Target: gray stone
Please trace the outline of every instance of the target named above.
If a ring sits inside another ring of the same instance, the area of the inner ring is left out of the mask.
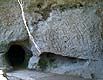
[[[0,57],[0,69],[2,70],[7,69],[9,65],[8,64],[6,60],[5,59],[5,54],[2,54],[1,52]]]
[[[42,5],[41,7],[43,10],[36,8],[37,10],[38,11],[34,10],[34,6],[31,10],[31,12],[28,11],[28,7],[30,10],[30,5],[32,1],[30,2],[26,0],[25,1],[24,3],[28,2],[24,7],[27,23],[31,33],[33,36],[36,43],[40,49],[42,53],[38,55],[39,56],[35,56],[36,53],[37,55],[37,51],[33,43],[29,42],[29,38],[26,30],[23,23],[21,13],[19,6],[15,1],[16,0],[10,0],[10,2],[6,2],[1,4],[0,7],[0,68],[2,68],[6,66],[10,66],[5,61],[3,57],[4,55],[8,50],[11,45],[17,43],[15,44],[21,45],[25,48],[25,52],[27,48],[28,49],[32,52],[33,56],[29,61],[28,64],[28,68],[30,69],[34,69],[36,68],[39,61],[40,55],[44,54],[43,53],[44,52],[48,52],[48,54],[54,53],[56,58],[57,62],[56,63],[62,62],[61,57],[55,55],[59,55],[65,57],[63,58],[64,64],[60,64],[60,66],[56,68],[52,68],[52,66],[47,67],[47,71],[54,73],[69,75],[77,75],[86,78],[102,79],[103,71],[102,72],[103,60],[103,53],[102,55],[103,47],[103,33],[102,29],[103,25],[103,20],[102,15],[103,17],[103,12],[102,5],[98,4],[99,5],[94,5],[90,7],[89,6],[85,7],[78,8],[68,8],[68,7],[63,10],[58,8],[51,10],[48,11],[48,5],[43,3],[43,7]],[[66,57],[73,58],[71,61],[71,59],[67,60],[65,60]],[[72,60],[77,61],[77,63],[73,63]],[[47,17],[44,20],[43,17]],[[51,5],[51,1],[49,5]],[[62,2],[58,3],[61,4],[61,3]],[[44,11],[45,13],[42,12]]]
[[[46,21],[40,21],[38,24],[38,29],[35,34],[34,37],[38,46],[39,46],[42,52],[49,52],[62,55],[63,56],[76,57],[74,58],[86,59],[88,60],[85,64],[80,67],[77,65],[70,68],[69,69],[62,65],[63,66],[59,66],[57,70],[53,69],[49,71],[52,72],[54,72],[53,71],[60,74],[65,72],[69,74],[75,75],[76,74],[86,78],[92,78],[96,71],[95,70],[95,69],[97,70],[101,69],[99,68],[97,63],[93,63],[95,64],[91,69],[89,65],[93,65],[91,62],[94,60],[100,60],[103,48],[103,42],[101,34],[102,32],[102,28],[101,23],[102,25],[101,19],[96,13],[96,9],[92,7],[93,8],[89,8],[73,9],[74,10],[68,9],[63,12],[61,12],[57,9],[58,10],[54,10],[50,13],[50,17],[48,17]],[[74,67],[74,70],[72,70],[70,69]],[[97,67],[95,68],[93,69],[93,67]],[[102,64],[101,61],[100,64]],[[96,74],[95,77],[97,77]],[[60,68],[63,67],[65,68]],[[77,68],[79,67],[79,69]],[[59,70],[61,71],[58,71]],[[69,70],[71,71],[68,71]]]
[[[7,73],[7,75],[9,79],[10,80],[89,80],[91,79],[87,79],[81,78],[77,76],[71,76],[65,75],[61,75],[50,73],[46,73],[33,71],[23,70],[18,70],[20,71],[15,71],[11,73]]]
[[[35,36],[33,37],[37,38],[34,40],[38,40],[36,42],[41,49],[41,51],[46,52],[51,52],[57,54],[59,54],[67,56],[76,57],[86,59],[99,59],[103,46],[103,41],[101,35],[101,28],[102,30],[101,24],[101,20],[96,14],[96,10],[92,8],[86,9],[78,9],[68,10],[70,9],[63,11],[65,12],[61,12],[58,10],[54,10],[50,13],[50,17],[45,21],[43,22],[39,22],[38,27],[38,31],[37,29]]]
[[[3,55],[3,54],[0,54],[0,67],[4,67],[3,62],[4,64]]]
[[[28,65],[28,69],[36,69],[37,65],[39,61],[39,57],[36,56],[32,56],[29,61],[28,63],[29,63]]]

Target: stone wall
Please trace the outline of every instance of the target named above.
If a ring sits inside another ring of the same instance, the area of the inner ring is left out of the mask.
[[[82,77],[94,79],[103,79],[102,74],[103,76],[103,69],[102,71],[103,61],[103,53],[102,55],[103,47],[103,21],[102,23],[103,17],[103,4],[102,0],[73,0],[24,0],[24,9],[27,22],[29,28],[31,33],[33,36],[35,41],[40,48],[41,52],[43,52],[39,55],[41,55],[45,52],[49,54],[53,53],[57,59],[57,63],[59,62],[61,63],[60,56],[59,59],[57,55],[63,56],[64,64],[57,67],[58,68],[54,68],[51,66],[47,67],[47,71],[51,72],[55,72],[59,74],[77,75]],[[25,28],[22,20],[20,8],[17,1],[15,0],[1,0],[0,3],[0,58],[0,65],[2,69],[4,67],[3,63],[6,66],[10,66],[4,59],[2,56],[4,56],[9,49],[10,45],[15,43],[17,44],[25,47],[25,50],[28,49],[27,53],[32,53],[33,55],[28,63],[28,68],[32,69],[40,67],[40,65],[38,66],[39,63],[41,59],[41,56],[35,56],[36,53],[37,55],[37,51],[34,45],[29,40],[29,38],[27,32]],[[72,64],[72,62],[71,58],[73,58],[73,61],[77,61],[78,62]],[[66,60],[65,61],[65,57],[69,57],[71,59]],[[82,65],[81,60],[84,60],[83,64]],[[81,61],[79,63],[78,60],[79,60]]]

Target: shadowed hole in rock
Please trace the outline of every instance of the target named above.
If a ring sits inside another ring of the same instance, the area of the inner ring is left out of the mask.
[[[21,69],[26,68],[28,63],[26,57],[27,59],[27,55],[25,49],[21,46],[16,44],[12,44],[14,45],[11,45],[6,54],[6,59],[9,65],[13,67],[15,69]]]
[[[79,67],[83,66],[88,60],[86,59],[82,59],[74,57],[64,56],[63,56],[59,54],[55,54],[50,52],[43,52],[40,56],[39,55],[40,59],[38,63],[38,69],[42,71],[48,71],[46,72],[51,71],[53,71],[53,69],[61,69],[61,67],[67,68],[68,69],[64,69],[70,71],[68,70],[70,67],[71,66],[75,66],[73,67],[75,68],[72,67],[71,70],[73,68],[74,69],[76,69],[75,65],[76,66]]]

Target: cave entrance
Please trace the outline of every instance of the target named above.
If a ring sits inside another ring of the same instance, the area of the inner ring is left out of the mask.
[[[6,58],[10,66],[11,66],[15,69],[25,68],[25,65],[24,67],[25,64],[24,65],[25,62],[25,58],[26,54],[24,48],[21,46],[16,44],[12,44],[14,45],[11,45],[6,54]]]

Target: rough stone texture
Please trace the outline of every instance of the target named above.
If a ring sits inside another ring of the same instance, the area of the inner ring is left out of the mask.
[[[82,9],[66,10],[63,12],[57,11],[59,10],[54,10],[50,13],[50,17],[45,21],[43,22],[39,22],[38,26],[38,30],[36,32],[35,36],[34,36],[37,43],[40,47],[43,52],[50,52],[67,56],[82,58],[87,59],[99,59],[100,55],[101,56],[102,47],[103,41],[102,43],[101,33],[100,18],[95,14],[96,10],[92,8],[90,9],[85,9],[87,10]]]
[[[0,69],[6,69],[4,68],[9,65],[5,64],[7,63],[4,57],[4,54],[1,53],[0,56]]]
[[[58,10],[52,10],[51,14],[50,12],[50,17],[48,17],[46,21],[40,21],[38,24],[38,29],[35,34],[34,37],[36,41],[36,42],[41,49],[42,52],[50,52],[64,56],[74,57],[83,59],[87,59],[87,63],[86,61],[85,64],[81,66],[76,65],[76,66],[71,65],[70,69],[69,66],[60,66],[56,69],[52,70],[49,71],[51,72],[55,72],[60,74],[61,73],[65,73],[74,75],[78,75],[87,78],[103,78],[99,76],[103,74],[102,68],[103,64],[102,63],[103,56],[102,54],[103,46],[103,42],[101,34],[102,34],[102,24],[101,19],[98,15],[98,8],[91,7],[93,8],[89,8],[73,9],[68,9],[63,12],[61,12],[57,9]],[[35,51],[34,53],[36,53]],[[99,67],[98,65],[99,63]],[[74,66],[74,70],[73,68]],[[99,13],[100,15],[100,12]]]
[[[11,1],[6,0],[8,1],[0,1],[0,52],[5,53],[7,51],[8,45],[10,42],[14,41],[18,40],[16,41],[23,40],[27,39],[27,36],[25,35],[27,35],[25,30],[23,26],[23,24],[20,13],[20,10],[18,6],[14,6],[16,5],[15,2],[10,0]]]
[[[67,60],[63,65],[61,65],[55,69],[49,70],[49,72],[57,73],[62,74],[76,75],[87,78],[102,79],[103,71],[102,67],[103,65],[103,53],[102,55],[103,47],[103,21],[103,7],[102,3],[98,3],[97,0],[92,1],[92,0],[89,1],[85,0],[52,0],[45,2],[46,0],[41,1],[42,0],[26,0],[24,1],[25,7],[24,6],[25,14],[28,26],[33,36],[35,41],[40,48],[41,52],[49,52],[63,56],[73,57],[79,59],[86,60],[81,66],[81,60],[76,63],[71,64],[71,59],[67,64]],[[5,0],[1,0],[0,3],[0,67],[4,67],[3,63],[4,64],[8,67],[8,63],[6,63],[3,57],[1,57],[6,53],[10,46],[10,45],[15,43],[21,45],[27,49],[31,50],[33,54],[33,56],[30,60],[28,65],[30,69],[35,68],[36,61],[32,61],[35,60],[35,54],[37,54],[37,51],[35,47],[32,43],[30,43],[28,39],[29,39],[22,20],[21,13],[19,6],[16,0],[9,0],[11,1]],[[37,61],[37,63],[39,58],[38,56]]]
[[[31,69],[35,69],[37,65],[37,64],[39,61],[39,57],[33,56],[32,56],[29,61],[28,68]]]
[[[38,72],[34,71],[23,70],[19,71],[21,70],[17,71],[15,71],[11,73],[7,73],[8,79],[11,80],[89,80],[91,79],[86,79],[78,77],[79,76],[75,76],[61,75],[49,73]],[[26,77],[25,78],[25,76],[26,76]]]

